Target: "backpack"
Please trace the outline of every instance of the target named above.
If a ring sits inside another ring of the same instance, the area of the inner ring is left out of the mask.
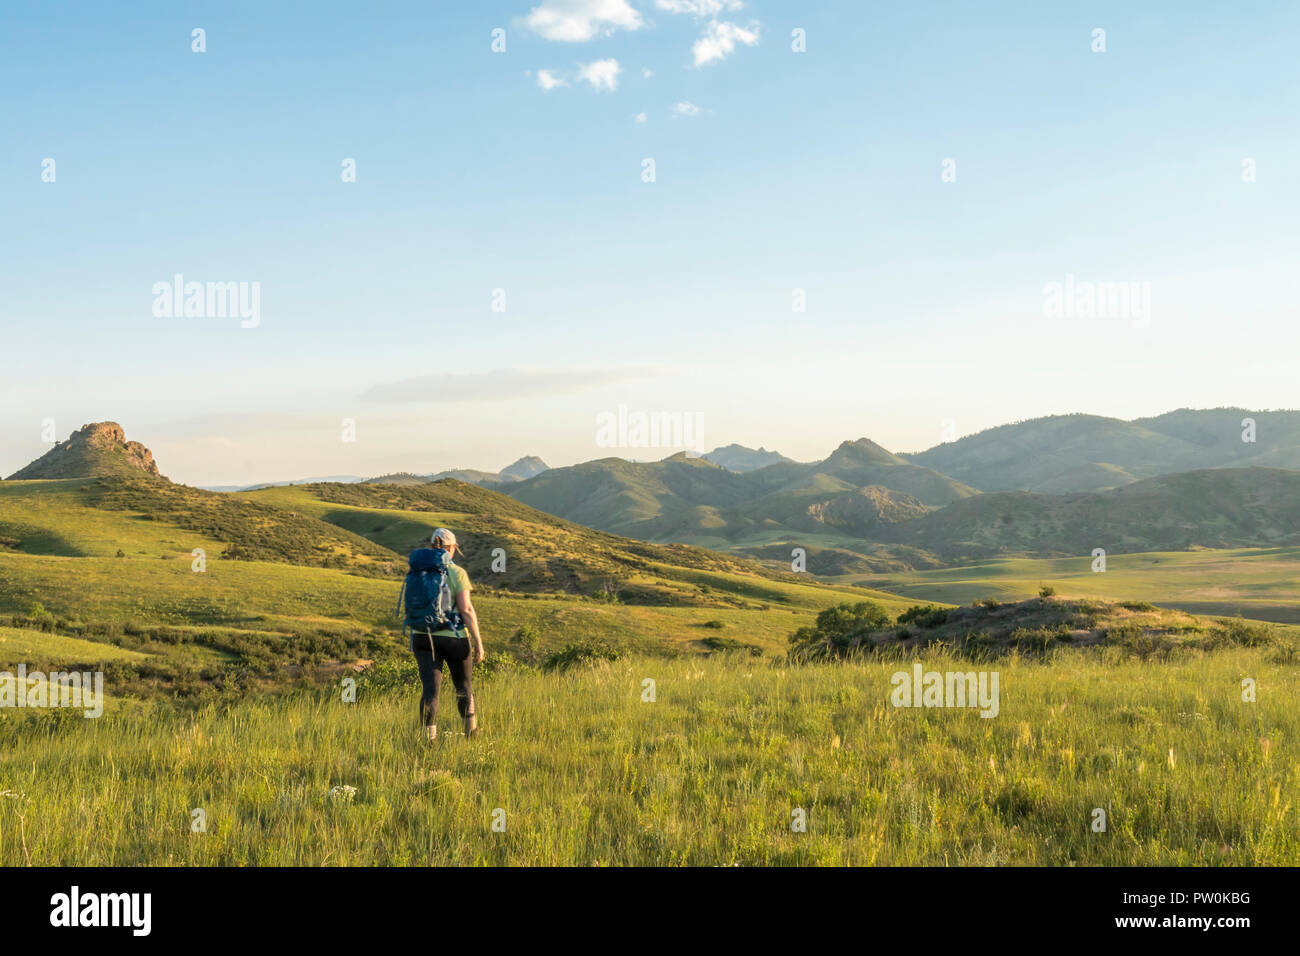
[[[429,633],[449,629],[459,632],[463,624],[450,592],[448,584],[451,562],[445,549],[420,548],[411,553],[409,560],[409,567],[398,602],[397,613],[404,618],[403,635],[409,630]]]

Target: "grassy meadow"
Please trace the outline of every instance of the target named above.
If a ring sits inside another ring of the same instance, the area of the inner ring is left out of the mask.
[[[0,865],[856,864],[885,865],[1297,864],[1300,860],[1300,688],[1295,624],[1217,623],[1143,602],[1232,615],[1241,597],[1246,616],[1291,623],[1295,551],[1112,556],[1107,574],[1089,575],[1086,562],[1006,561],[936,572],[819,581],[690,547],[653,545],[585,529],[458,481],[413,487],[307,486],[223,496],[163,483],[113,478],[0,484],[0,669],[102,669],[109,698],[98,720],[70,710],[0,709]],[[489,660],[475,673],[483,733],[472,742],[459,733],[450,688],[443,694],[442,739],[429,747],[416,726],[417,676],[394,615],[404,551],[442,523],[465,535]],[[1001,712],[987,720],[971,709],[894,708],[889,676],[916,661],[936,670],[997,670]],[[831,608],[874,600],[877,631],[848,659],[789,664],[790,638]],[[1060,595],[1011,605],[995,600],[1027,597],[1047,583]],[[905,615],[916,603],[971,604],[975,606]],[[1258,681],[1258,702],[1242,702],[1241,682]],[[488,567],[495,548],[509,555],[505,574]],[[1089,829],[1096,807],[1106,811],[1106,832]],[[358,681],[357,701],[344,701],[343,681]],[[193,810],[203,809],[207,829],[191,830]],[[806,832],[792,830],[794,810],[806,814]]]
[[[1108,555],[1106,572],[1092,572],[1092,557],[1042,559],[1006,558],[958,567],[884,574],[853,574],[829,578],[839,583],[881,588],[916,601],[962,604],[990,596],[1013,601],[1032,596],[1046,583],[1063,595],[1119,601],[1146,601],[1199,614],[1228,615],[1300,625],[1300,547],[1218,550],[1199,550]]]
[[[482,733],[472,741],[455,732],[454,700],[443,696],[443,738],[431,746],[417,738],[415,676],[405,662],[362,679],[357,703],[345,703],[340,692],[320,689],[185,712],[154,701],[113,701],[99,721],[40,714],[0,722],[0,864],[346,865],[909,864],[973,865],[1070,864],[1279,865],[1300,861],[1300,675],[1271,648],[1188,655],[1159,663],[1069,649],[1043,660],[1013,656],[1000,661],[1001,711],[989,720],[969,709],[898,709],[889,704],[890,673],[911,663],[877,659],[797,667],[733,654],[678,659],[631,658],[555,674],[521,667],[497,672],[479,688]],[[919,656],[927,670],[965,670],[972,665],[939,652]],[[1259,681],[1258,703],[1242,703],[1238,684],[1247,675]],[[1106,832],[1091,831],[1094,807],[1107,812]],[[204,810],[207,832],[191,831],[193,810]],[[791,829],[796,808],[806,812],[806,833]],[[655,702],[642,701],[645,679],[655,680]]]

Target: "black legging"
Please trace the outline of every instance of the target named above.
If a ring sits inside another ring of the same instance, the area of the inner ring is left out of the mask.
[[[417,632],[413,635],[412,643],[423,687],[419,713],[425,726],[435,726],[443,672],[443,661],[448,664],[455,689],[460,716],[467,720],[475,714],[471,680],[473,661],[468,637],[462,638],[437,633],[432,636],[432,651],[429,634]]]

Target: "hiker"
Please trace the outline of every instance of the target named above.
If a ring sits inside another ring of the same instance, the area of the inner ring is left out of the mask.
[[[405,630],[410,629],[410,646],[416,658],[423,687],[420,712],[428,742],[437,740],[436,721],[444,662],[449,666],[466,735],[473,737],[478,729],[471,679],[473,664],[484,659],[484,649],[471,596],[472,587],[467,572],[452,562],[458,551],[457,539],[449,529],[437,528],[430,537],[432,548],[419,548],[412,552],[404,590]]]

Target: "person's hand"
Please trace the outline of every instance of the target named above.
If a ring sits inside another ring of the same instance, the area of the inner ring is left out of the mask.
[[[485,648],[480,640],[477,644],[475,654],[475,663],[482,663],[485,657]]]

